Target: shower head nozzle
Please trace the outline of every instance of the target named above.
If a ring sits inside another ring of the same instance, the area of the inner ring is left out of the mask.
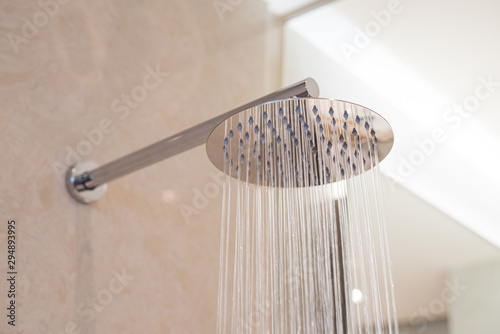
[[[212,163],[220,170],[235,178],[251,183],[276,187],[305,187],[330,183],[355,176],[372,168],[388,154],[393,144],[393,132],[387,121],[372,110],[350,102],[318,98],[305,97],[279,100],[252,107],[232,116],[217,126],[211,133],[207,141],[207,154]]]

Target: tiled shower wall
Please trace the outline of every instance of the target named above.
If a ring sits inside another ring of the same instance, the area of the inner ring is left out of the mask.
[[[86,206],[75,202],[65,191],[63,176],[67,166],[81,160],[92,160],[102,164],[185,129],[278,88],[280,35],[279,23],[266,12],[265,4],[260,1],[199,0],[103,1],[54,0],[26,1],[1,1],[0,78],[0,151],[2,160],[0,170],[0,268],[2,275],[0,286],[0,310],[7,308],[6,257],[7,220],[16,220],[16,327],[9,326],[2,310],[0,333],[211,333],[215,331],[221,199],[221,191],[217,171],[210,165],[203,146],[110,183],[107,194],[100,202]]]

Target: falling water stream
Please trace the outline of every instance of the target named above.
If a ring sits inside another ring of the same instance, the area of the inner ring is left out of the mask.
[[[370,111],[360,106],[340,101],[313,99],[291,99],[254,107],[226,121],[224,141],[220,143],[225,175],[223,195],[217,334],[315,333],[397,333],[397,320],[378,165],[377,134]]]

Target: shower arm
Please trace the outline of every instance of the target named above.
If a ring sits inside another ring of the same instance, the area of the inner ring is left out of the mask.
[[[107,182],[111,181],[195,147],[205,143],[209,135],[217,125],[234,115],[249,108],[268,102],[295,97],[319,97],[319,88],[314,79],[308,78],[257,99],[174,135],[99,167],[94,163],[85,161],[69,168],[66,178],[66,184],[71,196],[80,202],[87,204],[97,201],[103,196],[107,188]]]

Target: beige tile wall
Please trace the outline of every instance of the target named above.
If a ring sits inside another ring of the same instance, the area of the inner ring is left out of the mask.
[[[5,310],[0,313],[0,333],[215,333],[220,203],[218,189],[210,174],[215,172],[201,147],[111,183],[104,200],[86,207],[71,199],[66,192],[60,173],[69,164],[85,158],[104,163],[166,137],[275,89],[279,86],[279,24],[269,15],[262,1],[221,1],[231,7],[220,19],[212,0],[191,0],[113,1],[41,0],[45,12],[37,1],[9,1],[0,2],[0,92],[0,152],[2,160],[0,166],[0,269],[3,277],[6,270],[6,235],[8,218],[17,221],[17,319],[15,328],[7,325]],[[0,310],[7,307],[6,284],[4,278],[0,286]],[[147,74],[155,70],[161,72],[155,79]],[[84,133],[94,135],[91,145]],[[132,93],[136,99],[124,102]]]

